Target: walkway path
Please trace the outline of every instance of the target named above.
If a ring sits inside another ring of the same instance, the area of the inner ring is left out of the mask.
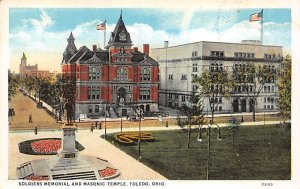
[[[21,93],[18,92],[15,97],[13,97],[11,102],[9,104],[10,108],[14,108],[15,110],[15,116],[13,116],[9,117],[10,129],[14,129],[29,128],[35,128],[36,124],[39,129],[44,128],[59,128],[60,124],[56,123],[56,120],[43,109],[36,108],[36,104],[32,99],[27,96],[25,96]],[[29,123],[29,115],[33,115],[32,116],[33,123]]]

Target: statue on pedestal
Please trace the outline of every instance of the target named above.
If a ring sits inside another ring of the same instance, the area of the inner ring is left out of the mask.
[[[73,111],[73,107],[72,103],[68,100],[67,101],[64,105],[64,109],[66,110],[67,123],[70,124],[72,123],[72,117]]]

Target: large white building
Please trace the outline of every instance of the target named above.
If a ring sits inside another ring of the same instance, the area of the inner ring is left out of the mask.
[[[260,41],[250,40],[245,40],[240,43],[235,43],[213,42],[203,41],[180,45],[174,46],[168,46],[167,40],[164,47],[151,49],[150,55],[159,63],[160,71],[159,101],[160,105],[168,106],[174,108],[179,108],[186,103],[189,95],[195,88],[192,82],[193,75],[200,76],[203,70],[207,69],[213,65],[221,67],[230,72],[236,67],[252,63],[256,65],[265,65],[271,68],[277,68],[281,66],[282,60],[282,47],[280,46],[262,45]],[[246,98],[244,93],[239,93],[239,89],[231,98],[227,99],[220,97],[217,100],[219,104],[215,113],[251,112],[252,110],[251,105],[252,101]],[[275,101],[277,88],[274,80],[265,84],[260,94],[257,99],[256,112],[265,111],[276,111]],[[204,99],[204,110],[210,113],[209,103],[208,98]]]

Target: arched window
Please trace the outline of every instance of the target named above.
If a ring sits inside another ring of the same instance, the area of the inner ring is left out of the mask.
[[[95,113],[99,113],[99,105],[95,105]]]
[[[92,80],[99,80],[101,75],[100,69],[95,67],[89,67],[89,79]]]
[[[148,68],[143,68],[141,71],[141,81],[150,81],[150,69]]]
[[[126,68],[122,67],[118,69],[117,74],[117,80],[127,80],[128,78],[127,72],[128,73]]]
[[[213,68],[215,68],[215,64],[213,62],[211,65],[211,70],[212,72],[216,70]]]
[[[93,107],[94,106],[90,105],[88,107],[88,112],[91,113],[93,112]]]

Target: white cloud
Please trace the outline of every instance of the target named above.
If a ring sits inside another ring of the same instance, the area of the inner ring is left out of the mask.
[[[31,62],[31,64],[44,64],[44,68],[48,66],[50,70],[59,70],[62,54],[67,44],[67,39],[72,30],[77,48],[84,45],[91,49],[93,44],[100,44],[101,48],[103,48],[103,31],[96,30],[96,25],[100,23],[100,20],[94,20],[78,25],[70,30],[54,32],[44,30],[55,22],[42,10],[41,19],[30,23],[35,26],[35,30],[14,30],[10,35],[10,42],[11,56],[17,56],[11,60],[13,64],[17,67],[18,62],[23,51],[28,52],[28,56],[36,56],[37,53],[51,54],[51,57],[41,58],[40,61],[37,57],[31,59],[37,62]],[[199,27],[200,28],[187,29],[177,33],[169,33],[165,30],[157,30],[148,24],[140,23],[135,23],[131,25],[125,25],[130,33],[133,44],[141,48],[142,44],[146,43],[150,44],[150,48],[163,47],[163,41],[168,40],[170,45],[175,45],[189,43],[197,41],[211,41],[234,42],[239,42],[246,39],[259,40],[260,38],[260,24],[257,22],[250,22],[246,20],[235,24],[225,30],[221,31]],[[290,27],[290,23],[279,24],[279,23],[270,22],[264,24],[264,34],[265,44],[282,45],[290,49],[290,35],[288,32]],[[107,25],[106,40],[106,45],[110,36],[110,32],[114,30],[115,24]],[[25,28],[27,28],[28,20],[23,22]]]
[[[42,8],[41,11],[40,20],[36,19],[30,19],[30,21],[33,26],[38,32],[42,32],[43,31],[48,27],[52,25],[53,25],[54,22],[51,17],[47,15],[46,10],[45,12]]]

